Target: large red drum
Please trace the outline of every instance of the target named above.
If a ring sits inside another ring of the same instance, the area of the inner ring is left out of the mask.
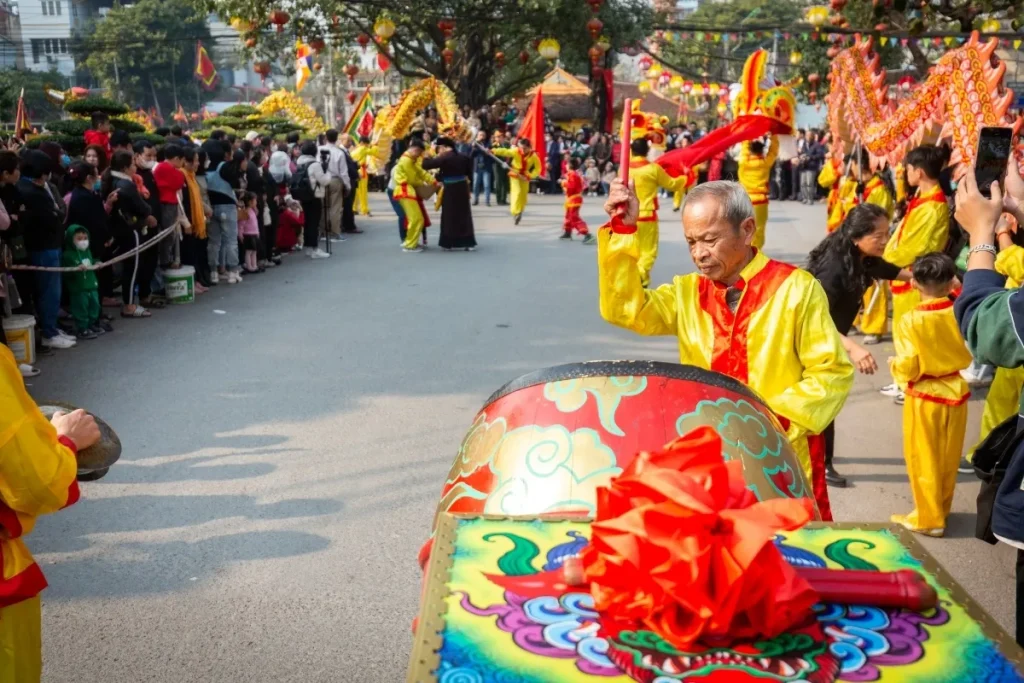
[[[760,499],[814,496],[795,455],[775,415],[751,389],[727,376],[691,366],[649,361],[597,361],[556,366],[528,374],[505,385],[490,397],[466,434],[442,491],[439,511],[504,515],[575,514],[594,515],[597,489],[617,474],[641,451],[656,449],[699,426],[710,425],[722,436],[725,458],[742,460],[749,489]],[[427,560],[429,544],[420,553],[421,564]]]

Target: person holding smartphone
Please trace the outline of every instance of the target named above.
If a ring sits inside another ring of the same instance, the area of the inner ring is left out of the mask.
[[[973,171],[966,174],[957,187],[955,218],[969,235],[969,252],[962,290],[954,305],[954,311],[965,341],[975,359],[1002,368],[1024,368],[1024,295],[1019,288],[1010,290],[1004,289],[1004,279],[996,270],[997,225],[1003,212],[1009,213],[1019,222],[1024,220],[1024,185],[1016,160],[1009,158],[1003,188],[996,182],[989,184],[988,197],[983,194]],[[1024,487],[1024,441],[1018,439],[992,506],[991,529],[996,539],[1017,548],[1016,575],[1016,641],[1024,646]],[[1024,419],[1017,417],[1017,435],[1024,429]],[[1018,405],[1018,414],[1024,413],[1024,406]]]

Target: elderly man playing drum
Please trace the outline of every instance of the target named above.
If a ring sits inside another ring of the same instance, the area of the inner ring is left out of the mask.
[[[598,232],[598,254],[601,315],[610,322],[643,335],[676,335],[679,342],[680,362],[720,372],[743,382],[760,394],[779,418],[812,486],[822,519],[831,520],[824,468],[824,442],[820,435],[840,411],[852,386],[854,369],[829,314],[827,296],[814,276],[793,266],[770,259],[752,245],[756,227],[752,203],[742,185],[722,180],[696,186],[686,197],[682,215],[683,229],[698,273],[676,276],[671,283],[652,289],[644,288],[639,264],[640,246],[636,233],[638,205],[635,193],[618,181],[612,187],[605,207],[613,219]]]
[[[58,413],[48,422],[26,391],[17,363],[10,350],[0,345],[0,571],[0,682],[34,683],[40,681],[42,668],[40,592],[47,586],[46,581],[25,545],[23,537],[31,531],[38,516],[55,512],[76,502],[78,497],[76,452],[99,442],[100,431],[94,418],[79,409],[68,414]]]

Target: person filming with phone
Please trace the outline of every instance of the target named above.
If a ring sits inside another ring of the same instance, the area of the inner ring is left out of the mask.
[[[981,145],[977,167],[962,178],[956,190],[956,219],[969,236],[969,249],[962,291],[954,304],[954,312],[962,334],[970,351],[978,361],[1002,368],[1018,368],[1024,366],[1024,297],[1019,288],[1005,289],[1004,277],[996,271],[997,249],[997,228],[1002,214],[1007,213],[1019,222],[1024,220],[1024,182],[1021,178],[1017,161],[1011,157],[1005,167],[1005,180],[997,182],[1002,171],[992,174],[992,162],[981,157],[990,156]],[[1016,575],[1016,641],[1024,646],[1024,478],[1024,419],[1011,416],[1008,426],[1012,439],[1008,441],[1002,462],[1005,466],[1005,475],[998,487],[991,510],[991,533],[994,538],[1017,548]],[[1009,129],[1003,129],[1004,144],[1005,158],[1010,155]],[[979,517],[984,513],[979,496]],[[1024,413],[1024,406],[1019,406],[1018,413]]]

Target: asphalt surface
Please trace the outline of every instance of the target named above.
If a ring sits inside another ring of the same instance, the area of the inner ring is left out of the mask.
[[[51,582],[44,594],[44,680],[50,683],[93,681],[275,681],[389,683],[404,679],[421,581],[415,554],[427,535],[442,484],[463,435],[486,397],[508,380],[546,366],[573,361],[616,358],[677,360],[674,340],[645,338],[611,327],[597,313],[595,247],[560,241],[561,198],[532,196],[521,226],[513,227],[505,207],[478,207],[475,218],[480,249],[474,252],[402,254],[393,215],[381,194],[370,195],[374,217],[358,220],[367,232],[335,246],[335,258],[314,263],[292,254],[284,266],[234,286],[222,285],[190,305],[157,312],[151,320],[118,320],[116,333],[44,359],[30,390],[38,399],[57,398],[86,407],[114,425],[124,445],[123,458],[102,481],[82,484],[83,498],[75,507],[41,520],[28,542]],[[901,451],[901,410],[877,394],[887,376],[860,377],[838,424],[838,464],[853,486],[831,492],[837,520],[881,522],[912,507]],[[1014,553],[973,539],[975,480],[961,476],[947,538],[922,541],[999,624],[1012,628]],[[823,234],[824,208],[773,202],[766,252],[798,264]],[[692,269],[676,214],[662,210],[662,251],[653,275],[655,284]],[[582,215],[594,226],[600,219],[600,199],[586,199]],[[969,434],[976,434],[983,396],[972,398]],[[892,345],[882,345],[876,358],[883,367]]]

